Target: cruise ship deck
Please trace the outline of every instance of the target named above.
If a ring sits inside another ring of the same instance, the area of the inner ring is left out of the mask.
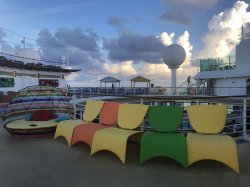
[[[139,165],[139,146],[130,143],[127,152],[127,162],[124,166],[112,153],[103,151],[91,157],[89,154],[89,147],[83,143],[78,144],[70,148],[66,146],[66,142],[62,137],[55,141],[51,138],[31,139],[23,139],[11,137],[1,126],[0,131],[0,164],[1,168],[0,173],[0,182],[1,186],[37,186],[35,187],[43,186],[75,186],[145,186],[184,186],[188,187],[209,186],[245,187],[249,185],[250,181],[249,175],[250,173],[250,143],[240,143],[238,146],[240,169],[239,175],[226,166],[218,162],[212,161],[203,161],[196,163],[186,169],[181,166],[176,162],[167,158],[156,158],[146,162],[143,166]]]
[[[55,142],[52,137],[36,138],[24,138],[11,136],[6,131],[2,125],[0,128],[0,161],[1,173],[0,182],[1,186],[44,186],[111,186],[185,186],[189,187],[208,186],[218,186],[223,187],[248,186],[250,180],[249,176],[250,172],[250,151],[249,132],[248,124],[249,97],[237,96],[232,97],[226,96],[216,96],[178,95],[174,96],[142,94],[134,95],[119,95],[103,94],[97,95],[95,92],[90,98],[88,94],[79,98],[75,95],[71,101],[75,108],[75,117],[81,118],[81,115],[76,113],[82,112],[84,102],[91,99],[108,101],[113,100],[118,100],[121,102],[144,103],[149,105],[156,104],[164,105],[173,104],[184,105],[194,103],[221,103],[228,104],[228,109],[243,114],[235,116],[231,114],[227,116],[227,120],[236,119],[243,128],[239,133],[239,137],[234,136],[238,143],[238,153],[240,168],[240,174],[236,173],[227,166],[218,162],[209,160],[202,161],[195,163],[187,168],[185,168],[169,158],[158,157],[150,160],[143,165],[139,165],[140,146],[129,142],[127,152],[126,165],[122,164],[113,153],[106,151],[102,151],[90,157],[90,149],[88,145],[83,143],[79,143],[74,146],[69,148],[65,139],[61,137]],[[186,129],[182,126],[183,133],[191,129]],[[230,132],[223,131],[223,133],[234,135]],[[187,122],[185,116],[182,122]],[[77,106],[80,108],[78,112]],[[149,128],[145,126],[142,128]]]

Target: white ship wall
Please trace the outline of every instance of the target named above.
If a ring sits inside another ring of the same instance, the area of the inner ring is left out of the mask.
[[[214,80],[214,95],[221,95],[219,96],[228,95],[245,95],[246,93],[246,78],[225,78],[221,79],[218,79]]]
[[[59,84],[59,88],[63,88],[67,87],[67,84],[66,79],[67,73],[55,72],[36,71],[34,70],[27,70],[12,68],[5,67],[1,67],[1,71],[10,72],[16,71],[18,73],[28,74],[32,74],[34,76],[28,76],[22,75],[24,76],[17,76],[15,77],[7,75],[0,75],[0,77],[13,78],[15,83],[14,87],[2,87],[1,86],[0,91],[6,94],[8,91],[12,91],[16,92],[23,88],[27,87],[28,86],[38,85],[39,84],[39,80],[36,76],[38,73],[42,75],[46,75],[50,78],[47,78],[41,77],[41,79],[49,79],[58,80]],[[58,76],[64,75],[65,78],[64,79],[52,77],[55,75],[59,75]]]
[[[236,65],[237,71],[242,72],[240,73],[245,73],[245,72],[250,74],[250,39],[246,39],[246,40],[241,41],[239,45],[236,46]]]
[[[24,76],[20,76],[18,77],[14,77],[15,86],[13,87],[4,87],[0,88],[0,91],[6,93],[9,91],[13,91],[16,92],[23,88],[30,86],[37,85],[39,84],[39,79],[36,77]],[[58,80],[59,82],[59,88],[63,88],[67,87],[67,83],[65,79],[61,79],[53,78],[54,80]],[[3,76],[6,77],[13,78],[13,76]],[[41,79],[45,79],[47,78],[43,78]],[[47,79],[49,79],[48,77]]]
[[[17,91],[28,86],[38,85],[38,78],[34,77],[26,76],[22,76],[20,77],[15,77],[15,86],[17,90],[15,91]]]

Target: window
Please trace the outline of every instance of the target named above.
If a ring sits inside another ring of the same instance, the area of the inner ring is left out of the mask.
[[[39,79],[39,85],[46,86],[58,87],[59,85],[59,84],[58,80],[43,79]]]
[[[14,87],[15,83],[14,82],[14,78],[8,78],[0,77],[0,87]]]

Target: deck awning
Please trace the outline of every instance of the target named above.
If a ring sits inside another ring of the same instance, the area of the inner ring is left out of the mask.
[[[150,87],[150,82],[152,81],[148,79],[141,76],[136,76],[138,77],[133,78],[129,81],[131,81],[131,87],[135,87],[135,83],[138,82],[145,82],[147,85],[147,87]]]
[[[106,88],[106,84],[108,83],[111,83],[113,88],[114,87],[114,85],[115,87],[118,82],[120,88],[120,80],[113,77],[108,76],[100,80],[101,86],[102,88],[102,84],[104,81],[105,85]]]

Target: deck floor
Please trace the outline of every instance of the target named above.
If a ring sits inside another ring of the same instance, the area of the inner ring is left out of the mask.
[[[124,166],[116,156],[109,152],[104,151],[100,152],[93,156],[89,156],[90,149],[86,144],[80,143],[70,149],[63,138],[60,138],[55,141],[51,138],[35,139],[26,139],[14,138],[7,133],[1,126],[0,128],[0,186],[9,187],[23,186],[28,187],[43,187],[58,186],[62,187],[95,186],[113,186],[117,187],[124,186],[141,186],[145,187],[150,186],[169,186],[202,187],[217,186],[221,187],[225,186],[230,187],[247,187],[250,183],[250,143],[244,143],[238,145],[240,167],[240,174],[238,175],[232,170],[226,166],[214,161],[204,161],[196,163],[189,168],[185,169],[173,160],[165,158],[156,158],[147,162],[142,166],[138,165],[139,155],[139,150],[138,146],[132,144],[128,146],[127,155],[127,162]]]

